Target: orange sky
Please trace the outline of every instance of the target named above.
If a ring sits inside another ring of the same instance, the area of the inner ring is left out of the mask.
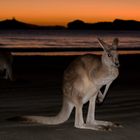
[[[79,19],[83,20],[87,22],[108,21],[112,21],[116,18],[127,19],[132,19],[139,20],[140,22],[140,0],[0,0],[0,20],[2,20],[8,18],[16,17],[19,20],[30,23],[42,25],[56,25],[54,24],[62,25],[66,25],[67,22],[77,19]]]

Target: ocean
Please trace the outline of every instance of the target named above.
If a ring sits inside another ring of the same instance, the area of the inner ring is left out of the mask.
[[[119,38],[120,43],[119,44],[119,48],[131,48],[132,50],[136,48],[136,49],[140,49],[140,31],[94,31],[90,30],[86,31],[82,31],[64,30],[10,30],[4,31],[6,30],[1,30],[0,33],[0,47],[11,48],[98,48],[100,47],[98,43],[97,38],[101,38],[106,42],[110,44],[112,43],[113,38]],[[54,55],[53,54],[57,55],[59,53],[55,52],[50,54]],[[65,53],[61,53],[62,56]]]

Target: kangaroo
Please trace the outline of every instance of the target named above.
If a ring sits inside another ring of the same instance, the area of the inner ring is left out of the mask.
[[[63,84],[63,103],[62,108],[60,112],[57,116],[52,117],[34,116],[22,116],[22,119],[27,121],[39,123],[44,124],[54,125],[62,123],[66,121],[69,117],[74,107],[75,107],[75,121],[74,126],[77,128],[83,129],[100,130],[110,130],[112,126],[113,127],[117,127],[118,125],[112,122],[104,121],[100,121],[95,119],[95,109],[96,99],[98,95],[98,97],[100,102],[102,102],[111,84],[117,77],[119,73],[118,69],[119,65],[118,54],[116,49],[117,49],[118,44],[118,40],[117,38],[113,41],[112,45],[109,45],[102,40],[98,39],[100,45],[103,49],[103,52],[101,56],[91,54],[87,54],[80,56],[70,64],[66,70],[64,71]],[[89,104],[88,111],[86,121],[84,122],[82,109],[84,104],[88,102],[89,100]],[[103,86],[106,86],[103,95],[100,90]]]
[[[12,81],[13,80],[12,65],[13,58],[11,54],[12,53],[2,53],[1,51],[0,56],[0,70],[2,74],[3,72],[5,73],[3,74],[2,75],[4,79],[10,79]]]

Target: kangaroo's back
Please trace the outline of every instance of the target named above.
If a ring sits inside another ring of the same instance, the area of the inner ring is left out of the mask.
[[[88,74],[92,71],[94,70],[98,70],[101,66],[101,56],[97,55],[90,54],[86,54],[81,56],[80,56],[71,63],[64,72],[64,80],[66,80],[70,78],[73,79],[74,77],[76,78],[78,76],[83,76],[80,74],[84,74],[84,73]]]

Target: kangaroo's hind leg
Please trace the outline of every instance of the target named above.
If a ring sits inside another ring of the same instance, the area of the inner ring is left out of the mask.
[[[78,128],[84,128],[85,123],[84,125],[83,113],[82,110],[83,106],[81,103],[81,105],[77,105],[75,108],[75,127]]]
[[[91,97],[89,101],[89,105],[87,117],[86,124],[87,127],[90,127],[94,130],[107,131],[111,129],[106,125],[98,124],[96,120],[95,119],[95,107],[96,103],[95,105],[96,101],[97,95],[96,93],[95,95]]]
[[[90,110],[88,114],[88,120],[89,118],[91,122],[87,123],[84,122],[83,116],[83,112],[82,108],[83,110],[83,105],[82,101],[80,102],[78,102],[75,106],[76,110],[75,108],[75,127],[78,128],[83,129],[98,130],[106,130],[106,127],[105,126],[97,125],[95,124],[93,120],[94,120],[94,115],[93,113],[93,117],[92,114],[89,114],[93,111],[91,110],[94,110],[94,105],[93,108],[90,108]],[[91,99],[93,100],[92,101],[95,101],[96,97],[95,97]],[[92,103],[94,102],[90,102]],[[89,106],[91,107],[93,106]],[[92,112],[94,113],[94,111]]]
[[[89,101],[88,115],[87,116],[86,125],[94,126],[99,127],[99,130],[106,130],[110,131],[111,129],[111,127],[119,127],[120,125],[119,124],[107,121],[103,121],[97,120],[95,118],[95,111],[96,101],[97,95],[96,95],[92,97],[91,98]]]
[[[84,123],[83,114],[83,110],[82,112],[83,105],[81,104],[82,105],[78,105],[76,106],[75,119],[75,127],[78,128],[83,129],[98,130],[106,130],[106,127],[98,125]]]

